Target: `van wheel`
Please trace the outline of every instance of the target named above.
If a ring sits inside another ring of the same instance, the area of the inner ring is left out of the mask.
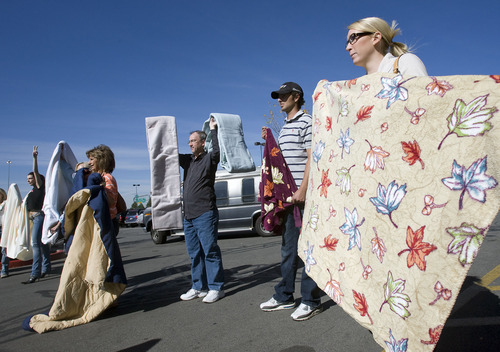
[[[151,230],[151,237],[154,243],[157,244],[162,244],[166,243],[167,236],[171,233],[170,232],[169,230]]]
[[[261,216],[260,216],[258,217],[257,217],[254,223],[254,228],[258,235],[262,236],[263,237],[268,237],[276,235],[274,232],[265,230],[263,226]]]

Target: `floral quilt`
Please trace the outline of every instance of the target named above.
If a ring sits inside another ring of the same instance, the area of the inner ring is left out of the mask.
[[[500,157],[500,76],[405,77],[398,75],[377,73],[348,81],[331,82],[324,80],[319,82],[313,95],[313,144],[311,170],[301,236],[299,242],[299,254],[306,264],[307,272],[327,295],[362,325],[372,331],[374,339],[388,351],[432,351],[455,302],[461,286],[500,207]]]
[[[272,133],[271,129],[267,128],[266,133],[267,133],[261,169],[261,181],[259,185],[259,199],[261,202],[261,214],[263,226],[265,230],[277,233],[281,233],[284,218],[291,207],[294,216],[295,226],[301,228],[301,216],[299,208],[291,203],[293,193],[297,191],[297,187],[292,175],[288,167],[281,151]]]

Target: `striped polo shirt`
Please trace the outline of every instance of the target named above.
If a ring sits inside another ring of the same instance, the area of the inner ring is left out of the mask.
[[[301,110],[290,120],[286,119],[285,123],[280,132],[278,140],[279,145],[286,162],[298,187],[299,187],[303,179],[305,167],[307,160],[307,152],[306,150],[311,148],[312,138],[312,117]]]

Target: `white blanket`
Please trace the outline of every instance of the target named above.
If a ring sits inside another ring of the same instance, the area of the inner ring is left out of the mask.
[[[10,258],[16,258],[22,260],[32,260],[31,233],[30,222],[28,217],[28,213],[25,204],[26,197],[23,201],[18,186],[14,183],[9,186],[7,201],[6,200],[4,207],[4,213],[2,223],[2,236],[0,242],[0,246],[7,248],[7,256]]]
[[[72,175],[77,164],[77,160],[69,145],[64,141],[60,141],[57,145],[50,160],[46,174],[46,192],[42,209],[45,215],[42,231],[42,242],[45,244],[54,244],[57,239],[57,234],[52,234],[49,228],[57,223],[64,210],[66,203],[70,197],[72,186]]]
[[[145,119],[147,140],[150,160],[151,172],[151,197],[152,219],[152,228],[158,230],[182,229],[183,225],[181,205],[180,178],[178,146],[175,116],[159,116],[157,117],[149,117]]]

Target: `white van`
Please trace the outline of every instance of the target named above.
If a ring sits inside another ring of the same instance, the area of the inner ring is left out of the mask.
[[[230,173],[226,171],[217,171],[216,175],[215,186],[216,202],[219,212],[219,232],[231,232],[245,230],[252,230],[256,232],[261,236],[271,236],[275,234],[264,230],[261,219],[261,204],[258,199],[259,193],[259,185],[261,177],[260,170],[244,173]]]

